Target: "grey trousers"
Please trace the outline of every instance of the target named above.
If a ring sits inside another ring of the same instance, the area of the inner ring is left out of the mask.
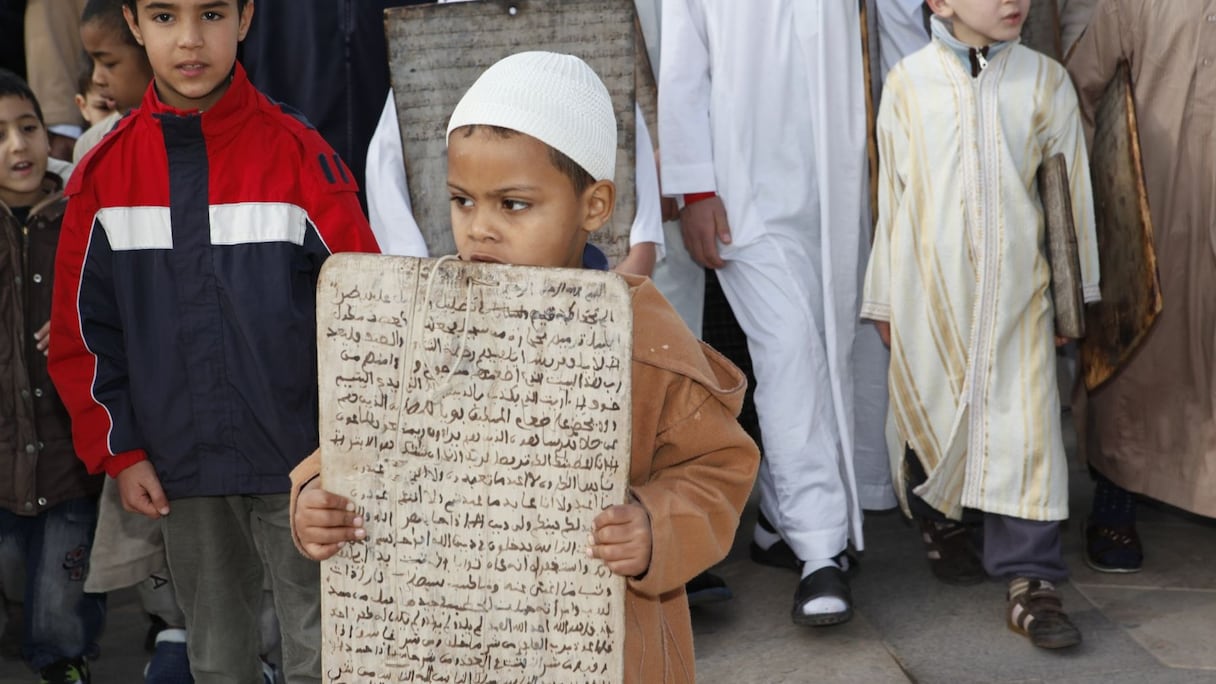
[[[967,509],[964,513],[963,524],[983,524],[982,565],[989,576],[1009,580],[1018,577],[1059,582],[1068,578],[1069,574],[1062,555],[1061,532],[1062,523],[1058,521],[1036,521]],[[905,454],[906,494],[910,510],[914,516],[927,518],[939,522],[947,520],[946,516],[932,507],[911,490],[925,480],[926,476],[914,452],[909,448]]]
[[[261,684],[259,616],[263,598],[263,567],[270,568],[269,584],[281,629],[284,674],[288,684],[320,683],[320,613],[319,564],[302,557],[293,545],[288,518],[289,494],[260,496],[198,497],[172,500],[170,515],[162,519],[167,558],[180,607],[185,617],[191,670],[197,684]]]
[[[984,537],[982,560],[985,571],[991,576],[1008,580],[1018,577],[1059,582],[1067,579],[1069,574],[1062,555],[1061,536],[1061,521],[1034,521],[990,513],[983,513]]]

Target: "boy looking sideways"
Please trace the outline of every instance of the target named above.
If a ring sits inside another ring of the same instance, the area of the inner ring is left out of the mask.
[[[99,95],[110,104],[113,113],[98,121],[89,120],[90,126],[77,141],[73,153],[73,160],[76,164],[112,129],[120,118],[139,105],[153,77],[152,69],[144,50],[127,27],[123,12],[125,0],[87,0],[81,16],[80,32],[82,44],[92,63],[91,79],[98,89]]]
[[[608,507],[587,523],[593,534],[586,553],[602,560],[610,571],[627,578],[625,650],[625,682],[689,682],[695,679],[691,626],[683,584],[726,555],[756,473],[758,450],[736,421],[746,384],[741,373],[713,350],[698,342],[648,279],[622,274],[632,290],[633,311],[631,503]],[[508,57],[488,69],[471,87],[453,113],[448,130],[448,180],[454,236],[461,260],[565,268],[608,268],[604,255],[586,242],[590,233],[606,224],[613,212],[617,126],[607,89],[592,70],[576,56],[527,51]],[[291,520],[300,550],[311,558],[324,559],[365,536],[362,519],[347,499],[321,489],[319,456],[314,454],[293,471],[293,493],[299,497]]]

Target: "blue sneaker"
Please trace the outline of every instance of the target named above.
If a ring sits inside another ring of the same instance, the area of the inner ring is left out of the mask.
[[[276,667],[272,664],[263,659],[261,662],[263,673],[263,678],[264,684],[277,684],[278,680],[276,672],[277,672]]]
[[[145,670],[145,684],[193,684],[186,644],[186,631],[182,629],[164,629],[157,635],[152,656]]]

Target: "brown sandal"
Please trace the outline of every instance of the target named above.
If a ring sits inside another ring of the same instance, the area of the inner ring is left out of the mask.
[[[1043,580],[1024,578],[1016,578],[1010,582],[1007,598],[1008,616],[1008,625],[1010,629],[1027,637],[1034,646],[1047,649],[1059,649],[1075,646],[1081,642],[1081,634],[1063,610],[1061,598],[1051,582]]]
[[[971,530],[961,522],[953,521],[938,522],[925,518],[919,518],[919,523],[924,544],[932,573],[941,582],[952,585],[971,585],[984,582],[987,577],[977,550],[970,538]]]

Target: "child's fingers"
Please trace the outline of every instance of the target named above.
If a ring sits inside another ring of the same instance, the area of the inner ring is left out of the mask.
[[[302,527],[331,528],[346,528],[357,529],[362,532],[364,520],[360,515],[349,511],[324,508],[312,508],[304,506],[298,506],[296,514],[297,526]]]
[[[631,559],[609,562],[605,562],[605,565],[610,572],[616,575],[627,577],[636,577],[642,574],[646,569],[643,560],[632,558]]]
[[[340,543],[328,544],[318,544],[306,542],[302,544],[304,550],[309,557],[318,561],[326,560],[336,554],[344,545]]]
[[[299,495],[297,504],[300,508],[340,510],[353,513],[355,508],[352,502],[341,496],[320,488],[305,488]]]
[[[36,349],[46,355],[49,347],[49,321],[41,326],[34,334],[34,337],[36,341]]]
[[[597,545],[588,548],[587,553],[589,557],[600,559],[608,570],[614,574],[630,577],[640,575],[647,569],[648,559],[642,551],[631,544],[615,544],[613,545]]]
[[[628,505],[613,505],[600,512],[593,520],[593,525],[596,530],[604,527],[627,524],[637,519],[639,507]]]
[[[161,517],[160,513],[147,495],[141,491],[138,495],[129,498],[124,496],[122,500],[124,509],[129,512],[143,515],[153,520],[157,520]]]
[[[318,544],[322,545],[337,544],[349,541],[357,541],[363,538],[366,533],[362,528],[336,526],[321,526],[301,525],[297,530],[300,540],[306,544]]]
[[[625,543],[619,543],[615,544],[596,544],[588,547],[589,557],[601,559],[606,562],[611,562],[631,559],[638,556],[639,550],[633,544]]]
[[[635,540],[642,532],[641,526],[632,521],[625,523],[605,526],[597,528],[589,537],[588,544],[593,545],[623,544]]]

